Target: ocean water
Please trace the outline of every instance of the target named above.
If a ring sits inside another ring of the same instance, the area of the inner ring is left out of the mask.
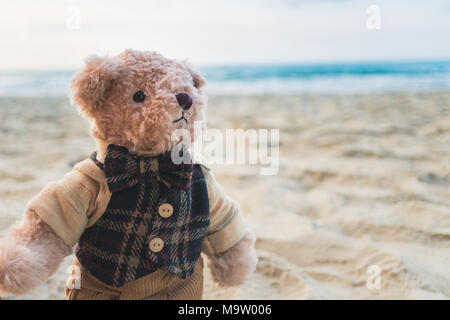
[[[257,65],[214,66],[198,67],[207,79],[207,85],[205,89],[210,95],[244,95],[304,93],[367,93],[374,92],[450,90],[450,61],[418,61],[416,62],[385,62],[367,63],[301,64]],[[75,71],[42,72],[0,72],[0,96],[56,96],[67,95],[69,82]]]

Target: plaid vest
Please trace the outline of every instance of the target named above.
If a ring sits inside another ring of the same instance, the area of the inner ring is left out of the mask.
[[[111,192],[111,199],[105,212],[95,224],[85,230],[76,247],[76,256],[82,266],[94,276],[108,285],[119,287],[160,269],[165,269],[183,279],[191,275],[202,250],[202,244],[209,225],[209,205],[206,182],[201,167],[195,164],[174,165],[168,154],[150,158],[130,154],[126,148],[109,145],[104,164],[97,162],[95,152],[91,158],[104,172]]]

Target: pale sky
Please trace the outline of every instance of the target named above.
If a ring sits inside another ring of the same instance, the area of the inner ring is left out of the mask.
[[[81,67],[83,59],[90,54],[116,54],[128,47],[137,49],[156,50],[169,57],[189,60],[197,65],[217,64],[315,62],[430,59],[450,59],[450,2],[437,0],[417,1],[395,0],[356,1],[258,0],[131,0],[123,1],[101,0],[18,0],[14,1],[0,0],[0,70],[75,69]],[[370,30],[366,27],[367,7],[374,4],[381,9],[381,30]]]

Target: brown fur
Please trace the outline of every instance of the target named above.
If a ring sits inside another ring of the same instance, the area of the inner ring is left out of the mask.
[[[71,84],[72,94],[72,100],[79,105],[81,113],[91,120],[92,125],[91,132],[95,138],[102,139],[114,144],[123,146],[134,152],[144,152],[161,153],[171,149],[177,141],[171,141],[171,134],[176,129],[184,129],[189,130],[193,138],[193,125],[195,120],[203,121],[203,113],[206,106],[206,97],[202,92],[201,88],[204,84],[203,78],[186,64],[167,59],[155,52],[142,52],[127,50],[117,57],[111,58],[94,56],[87,59],[85,69],[74,77]],[[182,114],[174,94],[181,92],[189,94],[193,100],[193,106],[184,113],[189,123],[181,121],[174,123]],[[144,103],[137,103],[133,101],[133,96],[136,91],[143,91],[147,97]]]
[[[23,294],[30,291],[46,280],[49,276],[55,272],[64,258],[71,254],[72,250],[55,233],[55,232],[32,211],[27,211],[25,215],[24,220],[12,228],[8,237],[3,240],[0,244],[0,294],[8,293],[17,294]]]
[[[126,50],[117,57],[104,57],[92,56],[87,59],[85,68],[74,77],[71,83],[72,99],[79,107],[81,113],[91,121],[91,132],[94,138],[125,147],[135,153],[161,153],[171,149],[177,142],[170,138],[175,129],[188,129],[193,139],[194,121],[198,120],[203,121],[207,100],[201,89],[205,83],[204,79],[187,64],[167,59],[155,52],[142,52]],[[8,237],[0,243],[0,293],[23,294],[36,287],[56,271],[65,256],[71,254],[71,249],[33,211],[27,211],[24,220],[12,229]],[[242,283],[255,268],[257,260],[253,248],[253,235],[247,234],[237,245],[222,255],[211,259],[210,264],[214,279],[224,285],[236,285]],[[184,112],[188,122],[181,121],[174,123],[183,114],[174,94],[181,92],[189,94],[193,101],[192,107]],[[136,91],[143,91],[147,97],[143,103],[133,102],[133,96]]]
[[[209,257],[208,266],[210,269],[213,280],[218,283],[224,286],[237,286],[242,284],[255,270],[258,260],[254,249],[253,248],[255,240],[255,236],[252,232],[248,231],[247,232],[241,241],[232,248],[226,252],[217,256]]]

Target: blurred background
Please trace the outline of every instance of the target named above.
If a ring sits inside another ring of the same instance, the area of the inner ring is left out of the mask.
[[[76,162],[88,157],[95,147],[88,133],[89,125],[68,101],[68,82],[89,54],[117,54],[127,48],[158,51],[170,58],[187,59],[206,75],[209,98],[208,125],[213,128],[280,129],[280,170],[276,176],[260,176],[256,169],[214,165],[219,181],[240,205],[258,238],[256,245],[260,261],[255,275],[242,288],[220,289],[212,283],[207,271],[204,298],[237,299],[387,299],[448,299],[450,295],[450,99],[450,1],[351,1],[266,0],[228,1],[205,0],[97,1],[20,1],[1,1],[0,22],[1,53],[0,66],[0,236],[5,235],[9,226],[21,217],[28,201],[48,182],[61,178]],[[55,276],[24,298],[61,300],[71,258],[67,258]]]

